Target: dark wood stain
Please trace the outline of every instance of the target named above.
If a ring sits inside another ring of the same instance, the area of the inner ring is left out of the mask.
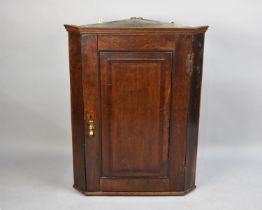
[[[169,189],[169,179],[167,178],[159,178],[145,177],[147,178],[142,177],[140,178],[135,178],[137,179],[131,178],[127,178],[123,179],[117,178],[101,178],[100,182],[102,191],[113,191],[111,192],[118,191],[128,191],[133,192],[133,191],[137,192],[142,191],[146,191],[150,192],[157,191],[161,192],[162,191],[168,191]]]
[[[175,49],[174,35],[162,35],[156,34],[158,35],[149,35],[151,36],[145,35],[99,35],[98,48],[99,50],[103,51],[117,51],[115,50],[122,51],[154,51],[152,50],[161,51],[171,51]]]
[[[198,34],[193,37],[192,49],[194,53],[194,60],[193,71],[191,80],[190,99],[189,112],[188,116],[187,135],[187,150],[186,159],[185,184],[186,188],[190,188],[190,187],[194,186],[195,182],[196,162],[197,153],[198,137],[199,118],[200,104],[201,87],[202,75],[203,53],[204,45],[204,34]]]
[[[71,92],[72,127],[74,166],[74,187],[86,195],[183,195],[195,188],[195,179],[198,133],[204,37],[207,27],[181,27],[171,24],[137,18],[106,23],[82,26],[65,26],[69,33],[69,41]],[[88,123],[90,119],[94,120],[95,133],[94,137],[89,135]]]
[[[71,33],[73,34],[69,34],[69,47],[70,69],[70,74],[71,96],[71,111],[72,131],[73,153],[73,158],[74,180],[74,184],[80,189],[84,191],[86,190],[85,163],[85,151],[84,144],[85,140],[84,133],[84,124],[85,126],[84,119],[83,98],[82,75],[82,69],[81,46],[81,36],[78,34]]]
[[[186,63],[187,55],[191,50],[191,45],[192,35],[177,35],[176,38],[176,44],[177,48],[175,52],[174,65],[174,73],[172,78],[173,84],[172,106],[172,110],[170,116],[170,131],[169,164],[170,168],[169,175],[171,177],[176,177],[171,180],[170,186],[171,190],[184,191],[184,177],[186,148],[187,130],[187,123],[188,109],[190,97],[189,95],[190,83],[191,79],[186,70]]]
[[[103,126],[102,131],[103,175],[106,176],[167,176],[168,144],[168,126],[170,90],[170,75],[171,69],[172,53],[163,52],[159,53],[149,52],[124,53],[112,52],[100,52],[102,97],[102,110]],[[139,140],[139,144],[135,143]],[[132,158],[129,157],[132,153]]]
[[[90,191],[95,191],[99,190],[99,183],[101,170],[100,169],[101,159],[101,155],[100,128],[100,122],[99,99],[99,77],[98,68],[97,45],[97,35],[82,35],[82,46],[81,50],[82,54],[82,66],[84,70],[82,72],[83,79],[82,80],[83,86],[84,108],[84,113],[85,127],[87,127],[87,121],[89,117],[95,119],[95,126],[96,130],[94,135],[96,136],[90,137],[85,133],[85,152],[86,164],[85,162],[86,170],[86,180],[87,184],[86,188]]]

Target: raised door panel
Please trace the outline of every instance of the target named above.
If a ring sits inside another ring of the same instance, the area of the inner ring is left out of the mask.
[[[170,101],[171,81],[172,52],[100,52],[101,101],[102,143],[102,178],[100,182],[102,190],[136,190],[138,191],[144,189],[155,190],[156,185],[159,190],[168,190],[168,154]]]

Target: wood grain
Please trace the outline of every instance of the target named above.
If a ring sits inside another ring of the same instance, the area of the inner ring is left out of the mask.
[[[175,191],[161,191],[163,192],[155,191],[151,192],[147,191],[148,192],[143,191],[137,192],[130,191],[128,192],[126,191],[122,192],[118,191],[116,192],[104,191],[90,192],[86,192],[79,189],[75,186],[73,186],[76,190],[82,193],[87,196],[183,196],[192,191],[197,187],[195,186],[193,186],[193,187],[181,192]]]
[[[190,100],[188,120],[187,131],[187,149],[186,160],[185,181],[185,188],[189,188],[195,185],[196,162],[197,156],[198,134],[199,121],[200,103],[201,88],[202,72],[203,57],[204,41],[204,34],[197,34],[199,35],[194,35],[192,48],[194,55],[193,73],[192,73],[190,93]]]
[[[179,191],[185,191],[185,164],[186,154],[187,132],[188,111],[190,99],[190,89],[191,77],[187,74],[186,67],[187,69],[186,63],[187,55],[191,52],[192,44],[192,35],[180,35],[176,37],[176,43],[177,49],[175,53],[174,69],[174,73],[172,77],[173,86],[172,89],[172,103],[170,132],[169,163],[170,170],[169,171],[169,177],[175,177],[170,180],[170,190]]]
[[[117,191],[115,192],[122,191],[131,191],[129,192],[136,191],[167,191],[169,188],[169,180],[168,178],[164,178],[158,179],[160,178],[144,177],[143,177],[135,179],[133,178],[124,178],[126,179],[118,178],[102,178],[100,179],[101,191]]]
[[[146,50],[153,51],[171,51],[175,50],[175,46],[174,37],[173,35],[161,35],[158,34],[154,35],[99,35],[98,38],[98,49],[102,51],[148,51]]]
[[[195,184],[200,102],[204,39],[204,34],[208,27],[174,27],[170,24],[144,20],[127,21],[127,28],[123,21],[120,28],[115,27],[118,23],[112,22],[108,24],[108,28],[101,26],[65,26],[69,33],[70,82],[71,86],[71,106],[74,178],[74,187],[86,195],[183,195],[195,188]],[[89,136],[87,122],[90,117],[94,120],[95,136]],[[194,58],[190,66],[190,58]]]
[[[83,146],[85,141],[84,132],[84,117],[83,98],[82,75],[82,69],[81,46],[81,35],[72,33],[74,34],[69,34],[69,48],[70,78],[71,100],[71,111],[72,133],[73,157],[74,181],[74,185],[80,189],[86,191],[85,163],[85,151]]]
[[[98,62],[97,64],[97,35],[83,35],[82,40],[82,59],[83,73],[82,71],[83,79],[83,85],[84,107],[84,113],[85,125],[84,125],[87,130],[87,121],[90,116],[94,120],[95,124],[95,135],[91,137],[89,136],[87,131],[86,132],[85,137],[85,156],[86,164],[85,162],[86,174],[86,189],[89,191],[95,191],[100,189],[100,185],[99,180],[100,180],[101,156],[100,126],[100,119],[99,104],[100,100],[99,89]]]
[[[123,53],[101,52],[100,57],[102,96],[102,117],[103,121],[102,136],[103,142],[102,146],[103,160],[103,176],[167,176],[169,114],[170,102],[170,77],[171,71],[172,53],[167,52],[159,53],[144,53],[140,52],[132,53]]]
[[[208,28],[208,26],[193,27],[185,28],[158,28],[160,29],[152,28],[82,28],[78,26],[74,25],[64,25],[67,30],[68,31],[73,33],[88,34],[175,34],[173,33],[180,34],[194,34],[205,33]]]

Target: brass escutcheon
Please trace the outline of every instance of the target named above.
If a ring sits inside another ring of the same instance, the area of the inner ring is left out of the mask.
[[[89,137],[93,137],[95,134],[95,123],[93,118],[91,114],[90,113],[88,120],[87,121],[88,135]]]

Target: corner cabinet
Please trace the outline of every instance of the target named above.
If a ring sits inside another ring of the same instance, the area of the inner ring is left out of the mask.
[[[80,26],[65,25],[69,35],[69,46],[70,68],[72,128],[73,148],[74,188],[87,195],[183,195],[195,188],[195,179],[198,133],[200,98],[204,37],[207,26],[197,27],[179,27],[173,23],[166,23],[139,18],[131,18],[131,19]]]

